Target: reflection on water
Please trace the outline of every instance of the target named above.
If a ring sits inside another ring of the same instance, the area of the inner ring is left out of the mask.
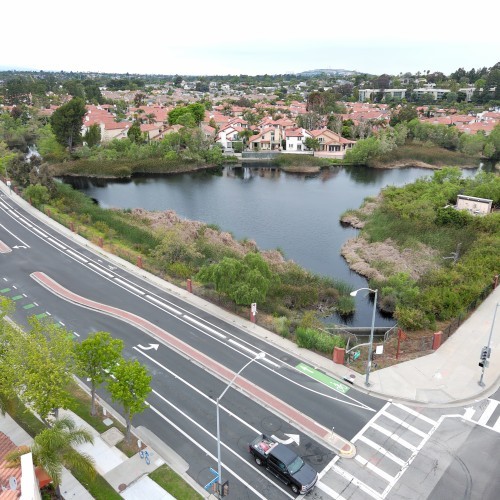
[[[339,219],[345,210],[358,208],[366,197],[375,196],[387,185],[401,186],[423,177],[432,176],[432,171],[419,168],[389,169],[371,169],[363,167],[336,167],[311,175],[288,174],[268,164],[260,165],[247,163],[242,166],[226,166],[217,175],[210,171],[170,175],[138,176],[126,181],[69,178],[64,180],[98,201],[102,207],[132,208],[139,207],[149,210],[173,210],[186,219],[197,220],[210,224],[215,224],[223,230],[231,232],[237,239],[247,238],[255,240],[260,249],[280,248],[288,258],[313,272],[347,282],[354,288],[367,287],[366,280],[350,270],[340,255],[340,248],[347,239],[355,237],[358,231],[350,227],[342,227]],[[371,325],[372,304],[360,293],[357,298],[357,311],[350,319],[350,324],[357,326]],[[392,325],[395,321],[377,314],[376,326]],[[473,176],[478,169],[465,170],[463,176]],[[335,316],[329,319],[342,324],[347,320]]]

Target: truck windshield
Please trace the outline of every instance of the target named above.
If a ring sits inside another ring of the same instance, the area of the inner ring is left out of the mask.
[[[292,461],[288,466],[288,470],[291,475],[295,474],[295,473],[301,469],[304,463],[301,457],[298,457]]]

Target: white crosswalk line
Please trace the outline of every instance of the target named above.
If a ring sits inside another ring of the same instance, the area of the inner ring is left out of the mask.
[[[392,420],[398,424],[423,438],[427,437],[427,433],[424,432],[409,424],[397,417],[387,412],[383,412],[383,415]]]
[[[498,432],[500,432],[500,417],[499,417],[496,422],[492,427],[492,429]]]
[[[362,465],[372,471],[385,480],[390,483],[394,480],[394,477],[390,475],[367,460],[358,453],[354,458]]]
[[[362,441],[383,455],[390,459],[397,464],[402,467],[404,466],[406,462],[395,455],[381,446],[369,439],[364,436],[360,436],[357,441]]]
[[[380,500],[382,497],[374,490],[351,474],[335,464],[332,466],[332,470],[334,471],[349,482],[356,486],[364,492],[376,500]]]
[[[316,485],[316,487],[320,489],[325,493],[331,498],[337,500],[346,500],[345,498],[336,492],[331,488],[325,484],[320,481],[318,481]]]
[[[398,435],[384,428],[377,424],[373,423],[371,427],[397,442],[398,443],[407,448],[413,452],[416,451],[417,448],[413,445],[403,439]]]
[[[437,422],[426,416],[404,405],[396,403],[393,403],[393,407],[394,406],[401,409],[406,412],[434,426]]]
[[[481,425],[486,425],[488,421],[496,409],[496,408],[499,404],[499,402],[495,400],[488,400],[488,405],[486,409],[481,416],[477,422]]]

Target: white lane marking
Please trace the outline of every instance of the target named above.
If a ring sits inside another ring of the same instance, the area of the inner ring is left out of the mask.
[[[87,259],[81,256],[75,252],[69,249],[67,249],[66,252],[71,255],[75,258],[79,260],[84,263],[87,263],[88,261]]]
[[[31,228],[33,227],[31,223],[23,218],[21,217],[19,217],[19,222],[21,222],[21,223],[29,228]]]
[[[88,265],[93,268],[100,273],[111,278],[113,277],[113,274],[110,273],[93,263],[89,261]]]
[[[357,461],[363,466],[370,470],[388,482],[392,482],[394,478],[395,477],[391,476],[367,460],[358,453],[354,458]]]
[[[52,316],[50,315],[52,314],[47,311],[44,312],[49,316]]]
[[[76,333],[78,332],[73,332],[74,335],[78,337],[80,337],[80,334]]]
[[[19,219],[20,217],[14,210],[10,209],[9,210],[9,211],[11,214],[12,215],[16,218]]]
[[[401,404],[397,403],[393,403],[393,407],[394,406],[401,409],[406,412],[434,426],[437,422],[426,416],[416,411],[411,408]]]
[[[8,208],[7,205],[5,205],[1,200],[0,202],[0,206],[6,209]]]
[[[155,303],[161,307],[166,309],[178,315],[182,314],[181,311],[180,311],[165,303],[148,294],[146,297],[149,300]]]
[[[185,314],[184,313],[183,317],[190,322],[197,325],[213,334],[222,339],[226,339],[226,336],[215,330],[209,327],[189,316]]]
[[[336,492],[331,488],[325,484],[319,481],[316,483],[316,487],[320,489],[324,492],[331,498],[337,500],[345,500],[345,498]]]
[[[349,482],[353,484],[370,496],[375,499],[379,500],[383,497],[378,494],[377,492],[345,470],[334,464],[331,469]]]
[[[404,427],[414,433],[423,438],[427,437],[427,433],[426,433],[415,427],[407,423],[401,419],[385,411],[381,413],[383,415],[396,423],[401,426]]]
[[[57,241],[50,237],[49,236],[49,241],[54,244],[60,248],[64,250],[66,250],[66,246],[63,245]]]
[[[258,353],[250,349],[236,341],[232,339],[229,339],[228,342],[240,349],[245,351],[249,353],[252,357],[255,357]],[[266,362],[271,365],[277,368],[281,366],[266,358],[265,358],[261,360],[263,361],[261,362]]]
[[[413,452],[415,452],[417,448],[416,447],[400,437],[400,436],[382,427],[375,423],[372,423],[370,427],[376,430],[397,442],[398,443],[407,448]]]
[[[66,325],[61,321],[58,322],[64,327]]]
[[[134,346],[133,349],[140,353],[165,371],[171,375],[176,379],[180,381],[187,386],[192,390],[203,397],[209,401],[213,404],[217,403],[211,398],[194,386],[163,365],[152,357],[146,353]],[[249,424],[238,416],[227,409],[223,405],[219,405],[219,408],[224,410],[227,414],[234,418],[257,434],[260,434],[260,431]]]
[[[494,412],[496,408],[499,404],[499,402],[495,400],[488,400],[489,402],[488,406],[481,416],[477,422],[481,425],[486,425],[488,421]]]
[[[210,452],[193,438],[173,422],[164,415],[157,409],[150,404],[148,404],[149,408],[170,425],[185,437],[208,456],[215,461],[217,461],[217,457]],[[266,497],[262,495],[249,484],[245,481],[233,470],[226,465],[223,467],[256,495],[263,500],[266,500]],[[252,468],[268,481],[270,482],[270,479],[265,476],[259,469]],[[276,486],[279,489],[290,498],[296,498],[286,492],[280,487]],[[224,447],[230,451],[242,460],[243,459],[232,450],[222,443]],[[198,422],[191,421],[197,426],[199,426]],[[212,435],[209,432],[202,428],[207,434]],[[162,398],[166,403],[170,404],[166,399]],[[176,409],[182,414],[184,414],[179,409],[174,407]],[[187,419],[192,420],[191,418],[186,415]]]
[[[36,232],[43,237],[46,238],[49,236],[43,232],[35,227],[32,227],[32,230]]]
[[[386,457],[390,459],[400,466],[404,466],[406,462],[389,451],[384,448],[363,435],[358,438],[356,442],[360,440],[372,448]]]
[[[115,278],[114,281],[117,282],[133,291],[141,295],[145,295],[145,292],[142,291],[130,284],[119,278]]]
[[[16,239],[28,248],[32,248],[30,246],[13,233],[4,226],[1,223],[0,226],[1,227],[10,234]]]

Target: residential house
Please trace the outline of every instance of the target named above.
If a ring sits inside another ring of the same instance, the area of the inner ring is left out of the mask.
[[[306,138],[312,138],[312,134],[304,128],[297,128],[293,129],[289,129],[285,130],[286,146],[286,152],[301,152],[307,149],[305,143]]]
[[[95,124],[99,126],[101,133],[101,142],[108,142],[114,139],[126,138],[128,130],[132,123],[127,121],[119,122],[115,122],[115,116],[106,109],[99,106],[89,105],[86,107],[87,112],[83,119],[82,130],[82,135],[85,135],[91,126]]]
[[[326,128],[310,131],[313,138],[318,140],[320,146],[319,150],[315,152],[315,156],[326,157],[344,158],[346,151],[354,146],[355,141],[343,138],[342,136],[330,130]]]
[[[281,150],[281,142],[284,137],[284,133],[278,128],[274,128],[266,127],[261,130],[257,135],[252,136],[249,140],[249,149],[254,150],[270,151],[273,150]]]
[[[231,148],[233,147],[233,142],[241,142],[241,136],[239,135],[242,131],[247,129],[238,126],[228,125],[219,131],[217,135],[216,142],[220,144],[224,149]]]

